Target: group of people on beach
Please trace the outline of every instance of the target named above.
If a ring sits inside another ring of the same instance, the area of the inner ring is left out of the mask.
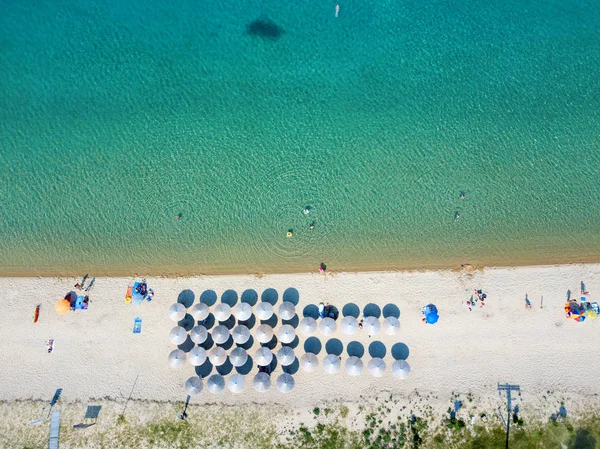
[[[475,289],[469,300],[466,304],[470,311],[478,305],[481,307],[485,306],[485,301],[487,297],[487,295],[480,289]]]

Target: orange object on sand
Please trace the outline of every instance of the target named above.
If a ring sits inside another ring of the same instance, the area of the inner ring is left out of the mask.
[[[55,308],[58,313],[63,314],[69,312],[70,308],[70,301],[66,299],[63,299],[56,304]]]
[[[126,293],[125,302],[127,303],[131,303],[132,299],[133,286],[129,286]]]
[[[36,323],[38,321],[40,309],[40,305],[38,304],[36,308],[34,313],[34,317],[33,322]]]

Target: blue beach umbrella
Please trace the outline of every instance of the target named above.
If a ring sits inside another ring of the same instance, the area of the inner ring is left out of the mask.
[[[439,317],[438,311],[436,306],[434,304],[430,304],[425,307],[425,314],[426,322],[429,324],[434,324],[438,321]]]

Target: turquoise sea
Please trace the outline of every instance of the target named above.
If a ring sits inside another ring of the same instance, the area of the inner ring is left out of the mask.
[[[108,0],[0,0],[0,273],[66,274],[255,272],[316,270],[322,261],[332,270],[457,266],[461,263],[504,264],[600,261],[600,2],[596,0],[443,0],[222,1]]]

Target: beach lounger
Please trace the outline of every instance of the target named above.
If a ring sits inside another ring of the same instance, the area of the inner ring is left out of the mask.
[[[141,282],[135,282],[133,286],[131,298],[131,303],[135,305],[139,305],[143,303],[144,296],[137,292],[136,290],[141,284]]]
[[[59,442],[60,420],[60,411],[52,412],[50,424],[49,449],[59,449]]]
[[[141,331],[142,319],[138,317],[137,316],[134,320],[133,332],[134,334],[138,334],[142,332]]]

